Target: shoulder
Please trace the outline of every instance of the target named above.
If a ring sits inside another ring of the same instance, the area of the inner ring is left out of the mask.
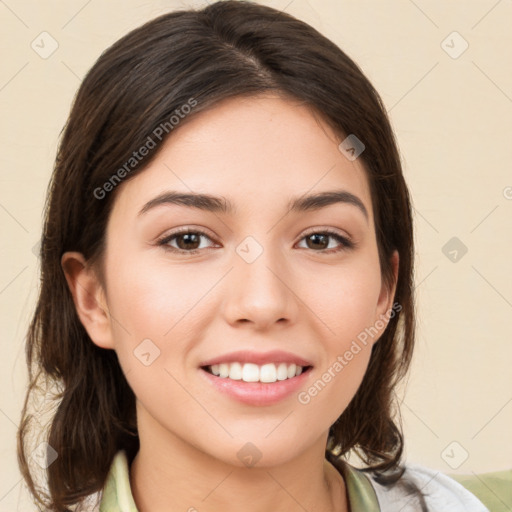
[[[371,472],[367,475],[377,495],[382,512],[388,512],[399,510],[403,512],[415,512],[424,510],[430,512],[490,512],[474,495],[458,482],[439,471],[428,468],[419,464],[411,463],[405,463],[405,471],[399,481],[393,485],[387,486],[378,483]],[[423,497],[420,497],[414,487],[420,490]]]

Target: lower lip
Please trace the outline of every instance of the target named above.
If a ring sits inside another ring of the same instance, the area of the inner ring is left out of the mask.
[[[309,376],[311,369],[292,378],[281,381],[277,381],[273,383],[247,382],[240,380],[234,380],[227,378],[222,378],[214,375],[201,368],[200,371],[208,380],[213,385],[219,390],[242,403],[255,406],[265,406],[275,404],[288,397],[299,390]]]

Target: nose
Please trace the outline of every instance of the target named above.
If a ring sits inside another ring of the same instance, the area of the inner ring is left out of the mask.
[[[256,330],[265,330],[277,323],[285,325],[296,322],[299,310],[298,298],[294,292],[293,274],[287,266],[282,254],[263,247],[261,254],[252,261],[241,252],[234,254],[233,261],[234,268],[229,274],[229,279],[227,296],[224,302],[224,313],[227,321],[232,325],[250,323]]]

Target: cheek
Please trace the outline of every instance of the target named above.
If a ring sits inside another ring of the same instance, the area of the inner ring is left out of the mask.
[[[347,407],[357,391],[365,375],[371,353],[371,346],[362,344],[356,340],[351,343],[340,344],[340,350],[333,354],[328,364],[319,369],[316,379],[298,395],[298,401],[308,412],[311,418],[321,418],[326,423],[326,427],[331,426]]]
[[[350,341],[368,328],[372,326],[375,321],[376,310],[379,298],[381,284],[380,268],[375,255],[369,254],[358,258],[351,258],[338,266],[333,266],[317,269],[314,274],[314,278],[305,283],[300,295],[306,298],[305,302],[325,327],[325,334],[331,351],[342,352],[350,345]]]
[[[183,382],[182,374],[189,363],[189,353],[211,319],[209,315],[210,309],[208,301],[203,300],[218,280],[217,273],[202,271],[185,271],[183,266],[171,265],[162,257],[159,262],[142,257],[136,262],[127,258],[112,267],[109,282],[109,303],[114,320],[112,324],[117,356],[131,387],[142,402],[164,400],[168,405],[170,398],[174,404],[187,401],[187,396],[172,376]]]
[[[190,319],[196,316],[195,310],[202,310],[201,298],[205,296],[216,280],[214,274],[204,275],[200,272],[193,272],[178,265],[172,265],[163,258],[156,263],[148,258],[140,258],[139,261],[124,260],[116,266],[109,282],[109,298],[113,308],[113,313],[128,331],[144,337],[154,337],[163,341],[170,337],[173,331],[180,331],[183,323],[190,323]]]
[[[379,334],[375,328],[375,315],[380,289],[380,269],[377,258],[371,256],[357,261],[351,260],[350,265],[340,265],[334,272],[333,267],[316,273],[314,281],[316,286],[307,288],[308,306],[320,321],[316,324],[321,327],[325,357],[317,371],[317,378],[297,396],[298,402],[303,409],[304,415],[313,425],[318,417],[329,426],[337,419],[346,408],[359,388],[367,369],[373,344]]]

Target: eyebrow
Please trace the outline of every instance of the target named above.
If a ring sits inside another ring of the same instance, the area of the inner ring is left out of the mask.
[[[185,193],[173,191],[166,191],[147,202],[139,212],[139,216],[160,205],[173,204],[179,205],[215,213],[219,213],[231,215],[235,213],[236,209],[233,203],[223,196],[214,196],[209,194],[197,193]],[[358,208],[363,214],[368,222],[369,214],[364,204],[359,197],[345,190],[334,190],[293,198],[288,202],[288,209],[292,212],[304,212],[317,210],[334,204],[341,203],[352,205]]]

